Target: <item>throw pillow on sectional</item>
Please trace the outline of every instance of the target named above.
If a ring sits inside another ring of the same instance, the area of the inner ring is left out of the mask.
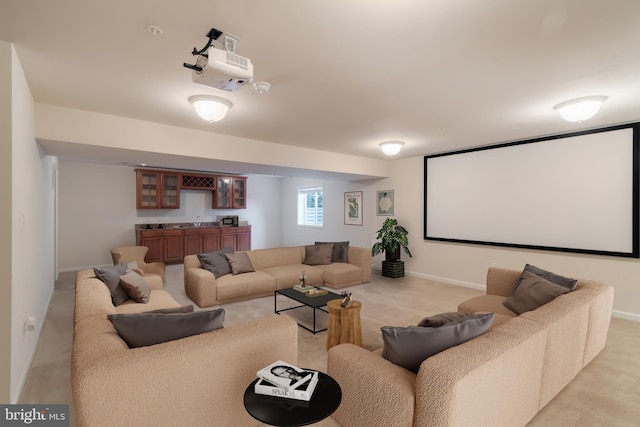
[[[333,244],[329,243],[325,244],[309,245],[305,246],[305,258],[303,263],[307,265],[326,265],[332,263],[333,248]]]
[[[94,273],[98,279],[102,281],[109,289],[114,306],[120,305],[129,299],[128,295],[120,285],[120,277],[126,272],[128,268],[127,264],[123,262],[117,265],[102,267],[94,267]]]
[[[134,348],[153,345],[183,338],[223,328],[225,313],[223,308],[199,311],[189,313],[157,313],[113,314],[107,315],[120,336],[130,348]]]
[[[187,313],[194,312],[194,307],[192,304],[188,304],[190,305],[187,305],[171,308],[158,309],[154,310],[147,311],[144,313],[163,313],[167,314],[174,313]]]
[[[383,343],[382,356],[393,363],[411,371],[417,373],[422,362],[428,358],[440,352],[463,343],[482,334],[488,330],[494,318],[494,313],[486,314],[472,314],[466,319],[461,318],[447,323],[439,327],[425,327],[419,326],[397,327],[385,326],[381,328]]]
[[[247,254],[243,252],[236,253],[229,253],[225,254],[225,255],[230,266],[232,274],[234,275],[251,272],[255,271],[249,258]]]
[[[418,324],[417,326],[426,327],[439,327],[451,322],[457,321],[461,319],[466,319],[470,317],[473,313],[463,312],[448,312],[446,313],[442,313],[427,317],[423,318]]]
[[[551,282],[529,271],[524,271],[519,285],[513,295],[509,296],[503,303],[503,305],[518,315],[528,311],[534,310],[561,295],[570,292],[568,288]]]
[[[577,284],[577,280],[572,278],[565,277],[549,271],[540,268],[530,264],[526,264],[523,272],[530,272],[550,282],[564,287],[572,291],[574,290]],[[512,291],[511,295],[514,295],[523,278],[522,274],[514,285]]]
[[[220,250],[208,253],[196,254],[201,263],[201,267],[209,271],[217,278],[232,272],[231,268],[225,255],[228,253],[233,253],[233,249],[230,247],[226,247]]]
[[[333,262],[348,263],[348,259],[349,241],[331,242],[320,242],[316,241],[315,243],[316,245],[323,244],[333,244],[332,261]]]
[[[132,270],[127,270],[120,278],[119,284],[128,296],[131,299],[139,303],[145,304],[149,302],[150,294],[150,288],[143,276]]]

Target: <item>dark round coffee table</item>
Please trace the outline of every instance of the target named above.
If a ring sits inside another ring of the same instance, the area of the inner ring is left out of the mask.
[[[318,382],[310,401],[283,398],[256,394],[253,389],[258,379],[254,380],[247,388],[244,395],[244,405],[249,414],[259,421],[273,426],[286,427],[304,426],[318,422],[330,416],[340,405],[342,394],[340,386],[334,379],[325,373],[319,372]]]

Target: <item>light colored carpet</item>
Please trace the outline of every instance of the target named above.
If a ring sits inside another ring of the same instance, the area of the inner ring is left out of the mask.
[[[640,370],[637,360],[640,349],[640,323],[613,318],[605,350],[593,361],[553,400],[530,422],[529,426],[539,427],[558,426],[609,426],[630,427],[640,425]],[[386,325],[404,326],[416,323],[425,316],[455,310],[459,302],[482,293],[477,290],[411,277],[388,279],[374,273],[372,283],[348,288],[363,305],[361,312],[363,341],[363,348],[372,349],[382,347],[380,327]],[[72,403],[70,385],[70,364],[75,273],[63,273],[57,281],[32,366],[19,403]],[[315,335],[299,327],[299,366],[326,371],[326,331]],[[252,300],[223,305],[226,311],[225,327],[255,319],[272,315],[274,310],[274,297],[266,297]],[[182,304],[192,303],[184,293],[182,265],[167,266],[166,289]],[[311,309],[303,308],[287,312],[299,322],[311,322]],[[335,427],[339,425],[332,420],[328,419],[315,425],[322,427]],[[326,326],[326,316],[322,312],[318,316],[318,327]],[[292,303],[285,298],[278,297],[278,309]],[[72,414],[70,426],[75,427],[75,419]]]

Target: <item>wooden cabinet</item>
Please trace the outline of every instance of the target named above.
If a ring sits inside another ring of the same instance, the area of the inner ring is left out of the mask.
[[[238,177],[218,176],[216,182],[216,191],[213,198],[213,209],[242,209],[246,208],[246,177]]]
[[[180,185],[180,177],[178,173],[149,170],[137,169],[137,208],[142,209],[178,209],[180,206],[180,199],[179,195]]]
[[[213,209],[246,209],[247,191],[246,177],[224,176],[176,171],[170,171],[147,169],[136,169],[137,179],[137,209],[180,209],[180,190],[212,191],[213,199]]]
[[[216,251],[220,249],[220,228],[193,228],[193,229],[184,229],[184,255],[191,255]]]
[[[242,251],[251,250],[251,226],[244,226],[242,227],[235,227],[221,228],[221,247],[224,248],[229,246],[233,248],[234,251]]]
[[[145,258],[146,262],[154,262],[159,261],[168,264],[176,264],[184,262],[184,256],[216,251],[229,246],[235,251],[251,250],[251,226],[244,226],[240,227],[204,227],[156,230],[136,230],[136,245],[147,246],[149,250]]]

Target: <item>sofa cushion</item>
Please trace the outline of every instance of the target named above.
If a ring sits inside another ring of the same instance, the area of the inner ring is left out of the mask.
[[[316,241],[315,243],[316,245],[321,244],[333,244],[332,262],[348,263],[349,241],[331,242],[320,242]]]
[[[144,277],[132,270],[127,270],[127,272],[121,276],[119,284],[128,296],[131,299],[139,303],[147,304],[150,296],[150,288]]]
[[[326,279],[323,272],[320,268],[321,266],[311,266],[303,264],[287,264],[285,265],[275,266],[262,269],[261,271],[275,278],[276,282],[276,288],[281,289],[290,288],[299,283],[299,279],[303,271],[306,277],[305,281],[308,284],[321,286]]]
[[[197,254],[197,256],[200,261],[203,268],[209,271],[217,278],[232,272],[230,265],[225,255],[229,253],[233,253],[233,249],[230,247],[226,247],[221,250],[207,253]]]
[[[216,281],[216,300],[220,303],[243,300],[250,298],[254,298],[262,296],[272,295],[276,289],[276,278],[262,271],[245,273],[241,275],[227,275]]]
[[[148,313],[126,314],[112,314],[108,316],[122,339],[132,348],[147,346],[183,338],[222,328],[225,314],[225,310],[222,308],[213,310],[199,311],[191,313]]]
[[[557,297],[570,291],[569,288],[551,282],[529,271],[523,271],[522,278],[514,294],[506,299],[503,304],[512,311],[518,314],[534,310],[543,305],[551,301]]]
[[[99,267],[95,267],[94,270],[95,275],[106,285],[110,292],[113,305],[117,306],[123,303],[129,299],[128,295],[120,285],[120,277],[126,272],[128,268],[127,264],[124,262],[113,266]]]
[[[459,312],[448,312],[446,313],[442,313],[423,318],[417,325],[423,327],[439,327],[451,322],[453,322],[469,318],[473,313]]]
[[[326,285],[335,288],[342,288],[342,287],[358,285],[362,283],[362,268],[352,264],[338,262],[326,265],[318,265],[314,267],[323,271],[324,273],[324,281]]]
[[[141,304],[129,299],[124,303],[114,308],[115,312],[114,314],[125,314],[140,313],[152,310],[178,307],[180,306],[172,296],[170,293],[164,290],[160,290],[152,289],[149,298],[149,302],[145,304]]]
[[[507,308],[503,303],[507,297],[500,295],[479,295],[481,296],[474,297],[463,302],[458,305],[458,311],[463,312],[475,313],[482,312],[492,312],[512,317],[517,317],[517,314]]]
[[[229,253],[225,254],[226,258],[231,269],[232,274],[234,275],[251,272],[255,271],[249,258],[247,254],[243,252],[237,253]]]
[[[534,274],[552,283],[565,287],[571,291],[575,289],[578,280],[572,278],[568,278],[543,269],[537,267],[529,264],[526,264],[523,272],[529,272]],[[520,285],[523,279],[522,273],[521,275],[514,285],[511,295],[514,295],[516,290]]]
[[[425,359],[449,348],[463,343],[483,333],[490,327],[493,320],[494,313],[486,314],[473,314],[468,318],[462,318],[439,327],[422,327],[418,326],[400,327],[385,326],[381,328],[383,343],[383,349],[382,356],[393,363],[417,373],[421,364]]]
[[[324,265],[332,263],[333,249],[333,244],[329,243],[325,244],[309,245],[305,246],[305,258],[303,263],[309,265]]]

